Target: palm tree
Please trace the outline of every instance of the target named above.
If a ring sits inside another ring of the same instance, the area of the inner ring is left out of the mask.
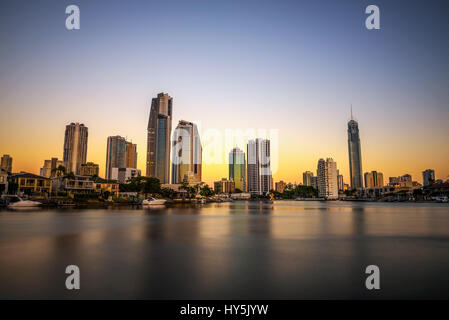
[[[66,177],[68,180],[75,180],[76,178],[75,174],[72,172],[71,172],[67,174]]]
[[[51,173],[56,175],[58,177],[62,176],[63,175],[64,175],[66,170],[64,166],[60,165],[56,168],[53,168],[51,171]]]

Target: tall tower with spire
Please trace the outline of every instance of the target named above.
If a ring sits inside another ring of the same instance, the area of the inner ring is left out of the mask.
[[[351,119],[348,123],[348,149],[349,157],[350,173],[350,177],[351,189],[363,188],[362,171],[361,147],[359,131],[358,122],[354,120],[353,115],[352,108],[351,104]]]

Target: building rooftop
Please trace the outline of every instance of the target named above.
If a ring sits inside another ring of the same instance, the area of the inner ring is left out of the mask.
[[[21,178],[32,178],[39,179],[52,180],[49,178],[34,174],[25,172],[21,172],[19,173],[15,173],[10,175],[10,177],[14,178],[18,177],[17,178],[23,177]]]

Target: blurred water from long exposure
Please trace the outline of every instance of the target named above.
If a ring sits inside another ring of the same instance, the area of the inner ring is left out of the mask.
[[[272,203],[237,201],[228,203],[214,203],[202,205],[177,205],[165,207],[125,207],[105,209],[56,209],[8,210],[0,211],[0,298],[65,299],[128,299],[294,299],[405,298],[449,298],[449,205],[429,203],[385,203],[276,201]],[[379,266],[381,274],[381,289],[368,291],[365,287],[365,267],[372,264]],[[81,289],[70,291],[65,288],[65,267],[74,264],[81,270]]]

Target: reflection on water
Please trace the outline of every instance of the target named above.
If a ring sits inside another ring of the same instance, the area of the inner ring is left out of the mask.
[[[277,299],[324,298],[449,298],[449,279],[446,275],[449,265],[449,206],[444,204],[317,202],[282,201],[273,203],[236,201],[231,203],[218,203],[202,205],[179,205],[168,207],[140,207],[97,209],[37,209],[30,211],[0,211],[0,298],[142,298],[215,299],[260,298]],[[365,267],[370,264],[379,265],[381,272],[381,290],[374,292],[364,289]],[[70,264],[79,265],[81,272],[81,290],[77,292],[65,290],[65,267]]]

